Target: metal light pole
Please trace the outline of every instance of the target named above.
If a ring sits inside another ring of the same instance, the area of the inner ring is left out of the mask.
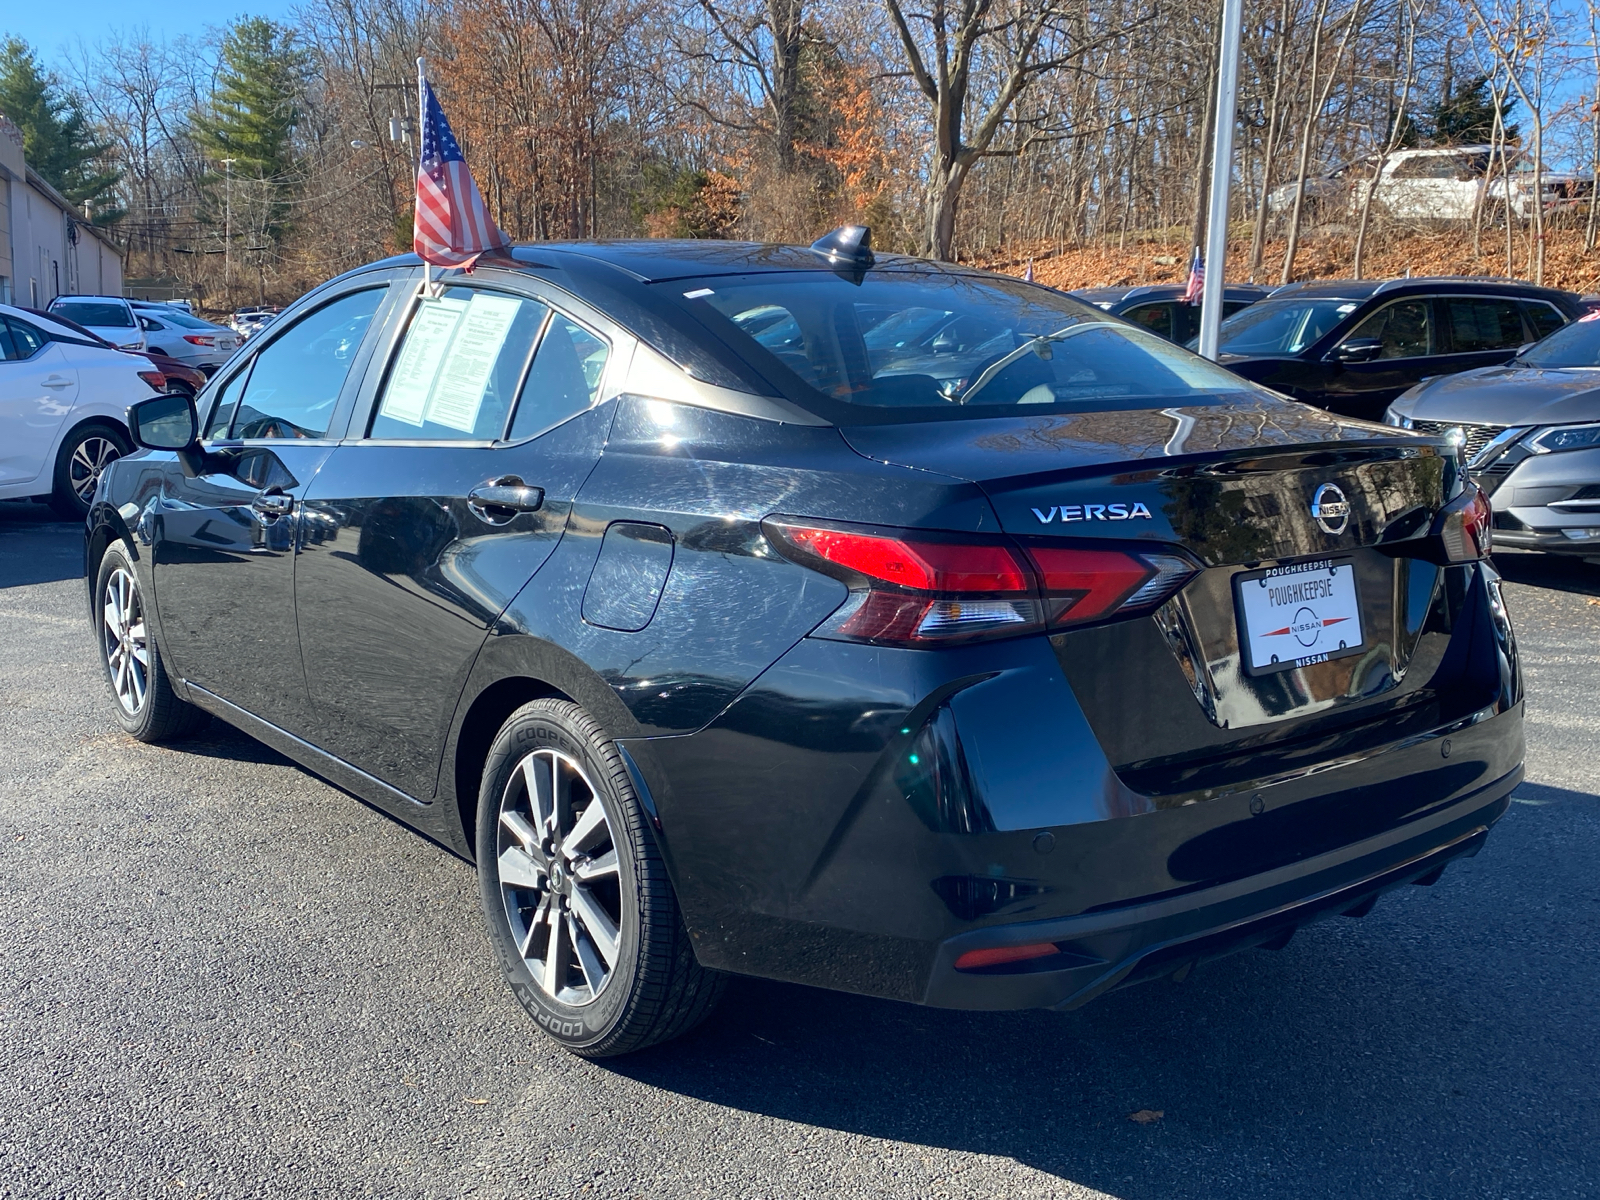
[[[231,157],[220,160],[225,169],[225,291],[231,298],[231,245],[232,237],[231,214],[231,166],[237,160]]]
[[[1206,252],[1204,260],[1204,285],[1198,347],[1200,355],[1215,361],[1218,355],[1219,331],[1223,305],[1234,128],[1236,124],[1237,85],[1242,19],[1242,0],[1223,0],[1217,80],[1217,100]]]

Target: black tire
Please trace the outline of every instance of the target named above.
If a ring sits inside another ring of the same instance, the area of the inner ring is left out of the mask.
[[[104,422],[90,421],[68,432],[58,451],[53,476],[53,487],[49,502],[57,514],[67,519],[85,520],[99,476],[110,463],[130,452],[131,443],[126,433],[118,427]]]
[[[101,665],[111,694],[114,715],[124,730],[136,739],[150,743],[173,740],[194,734],[209,725],[210,715],[178,697],[173,691],[154,633],[145,618],[144,600],[129,552],[120,541],[112,541],[98,564],[91,616]],[[142,663],[135,652],[142,649],[144,656]],[[120,608],[126,617],[112,614]]]
[[[541,699],[522,706],[504,723],[489,752],[479,796],[476,839],[482,900],[492,943],[514,993],[541,1027],[569,1051],[589,1059],[625,1054],[677,1037],[704,1020],[723,996],[725,977],[697,963],[663,862],[625,766],[613,742],[581,707],[565,700]],[[564,787],[571,800],[542,817],[536,790],[560,795]],[[588,810],[599,803],[605,828]]]

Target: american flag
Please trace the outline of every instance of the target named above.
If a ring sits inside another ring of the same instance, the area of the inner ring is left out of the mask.
[[[1183,298],[1184,302],[1191,305],[1199,304],[1203,297],[1205,273],[1204,260],[1199,246],[1194,248],[1190,270]]]
[[[425,262],[437,266],[471,266],[485,252],[509,249],[510,240],[491,218],[440,105],[425,78],[420,78],[422,122],[414,224],[414,250]]]

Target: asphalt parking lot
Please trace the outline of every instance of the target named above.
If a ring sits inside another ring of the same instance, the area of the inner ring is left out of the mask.
[[[1077,1013],[957,1014],[754,981],[738,981],[718,1017],[686,1040],[605,1065],[575,1060],[545,1041],[502,985],[483,935],[472,868],[225,725],[173,748],[136,744],[111,722],[84,615],[79,531],[35,505],[0,503],[0,1196],[803,1197],[1592,1197],[1600,1190],[1600,704],[1600,566],[1503,556],[1528,674],[1528,781],[1481,856],[1452,868],[1436,888],[1404,888],[1364,919],[1320,923],[1278,953],[1254,952],[1197,969],[1186,981],[1120,991]]]

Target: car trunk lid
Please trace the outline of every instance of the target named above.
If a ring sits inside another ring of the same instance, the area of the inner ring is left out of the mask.
[[[1454,617],[1441,568],[1405,551],[1405,541],[1424,536],[1458,481],[1458,461],[1441,443],[1281,401],[1251,399],[1213,406],[847,428],[842,432],[857,451],[874,458],[973,480],[988,494],[1003,530],[1025,542],[1178,546],[1203,569],[1154,615],[1054,635],[1057,657],[1110,760],[1138,791],[1177,795],[1238,782],[1294,760],[1291,743],[1315,744],[1332,729],[1372,724],[1371,737],[1384,737],[1379,713],[1433,703]],[[1360,605],[1362,640],[1336,657],[1260,671],[1243,661],[1235,585],[1309,563],[1347,571]]]

